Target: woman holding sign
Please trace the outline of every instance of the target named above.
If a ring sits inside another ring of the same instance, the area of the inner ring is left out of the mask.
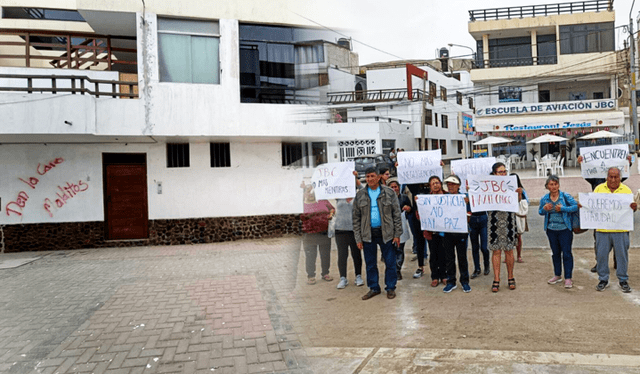
[[[444,233],[440,232],[423,231],[423,235],[427,241],[430,255],[429,260],[432,281],[431,284],[432,287],[437,287],[440,282],[446,285],[447,281],[447,277],[445,260]],[[430,194],[442,194],[446,193],[442,188],[442,183],[439,177],[434,175],[429,178]]]
[[[516,285],[513,273],[514,265],[514,256],[513,251],[517,246],[517,233],[516,214],[512,212],[500,211],[487,211],[488,219],[488,244],[489,248],[492,252],[492,261],[494,272],[494,281],[492,285],[492,292],[498,292],[500,284],[500,273],[501,251],[505,251],[505,257],[508,275],[508,285],[510,290],[516,290]],[[498,162],[492,166],[491,175],[503,176],[507,176],[507,171],[504,163]],[[521,192],[518,199],[522,198]]]
[[[308,277],[307,284],[312,285],[316,283],[316,261],[319,251],[321,263],[321,278],[326,281],[332,281],[333,279],[329,274],[330,263],[331,241],[327,234],[329,221],[335,213],[335,209],[328,201],[324,200],[316,201],[313,185],[306,185],[303,181],[301,186],[304,190],[304,212],[301,216],[303,236],[303,246],[306,258],[305,263]]]
[[[564,288],[573,288],[572,276],[573,264],[573,258],[571,250],[573,237],[571,213],[578,211],[578,205],[572,196],[561,191],[558,177],[554,175],[550,175],[547,179],[545,186],[549,191],[540,201],[539,210],[539,214],[545,216],[544,226],[552,252],[552,258],[554,270],[554,277],[548,280],[548,284],[556,284],[562,280],[562,269],[564,266],[565,279]]]

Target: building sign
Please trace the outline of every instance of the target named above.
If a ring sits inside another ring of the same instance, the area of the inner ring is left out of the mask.
[[[547,130],[579,129],[583,128],[587,128],[596,126],[596,121],[579,121],[577,122],[567,121],[560,123],[532,124],[516,125],[512,124],[504,125],[498,125],[494,126],[493,131],[524,131]]]
[[[499,86],[499,102],[522,102],[522,91],[521,87],[503,86]]]
[[[338,141],[338,146],[340,150],[340,161],[343,162],[348,161],[352,161],[355,157],[369,154],[373,154],[377,153],[376,141],[374,138],[369,140],[358,140]]]
[[[600,100],[588,100],[546,103],[525,103],[503,104],[477,108],[476,112],[476,116],[481,117],[493,116],[510,115],[541,114],[592,111],[612,110],[616,109],[616,99],[602,99]]]
[[[473,127],[473,117],[470,115],[463,113],[461,113],[462,121],[462,133],[466,135],[472,135],[474,134]]]

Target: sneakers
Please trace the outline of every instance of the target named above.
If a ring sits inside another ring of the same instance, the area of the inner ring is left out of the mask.
[[[362,295],[362,300],[367,300],[380,294],[381,292],[380,290],[374,291],[375,290],[370,290],[368,293],[363,296]]]
[[[364,284],[364,282],[361,275],[357,275],[356,278],[355,285],[358,286],[363,286]]]
[[[619,283],[621,288],[624,293],[630,293],[631,291],[631,289],[627,281],[623,281]]]
[[[549,284],[555,284],[561,281],[562,279],[562,277],[560,276],[555,276],[553,277],[546,282]]]
[[[480,270],[476,270],[470,275],[470,279],[474,279],[478,277],[480,274],[481,276],[481,272]]]
[[[596,287],[596,290],[599,291],[604,291],[605,289],[608,285],[608,281],[603,280],[601,281],[600,281]]]
[[[415,273],[414,272],[413,278],[419,278],[423,276],[424,272],[422,269],[418,268]]]
[[[458,287],[456,286],[458,285],[451,283],[447,283],[443,290],[444,293],[449,293]]]
[[[565,279],[564,286],[564,288],[569,289],[573,287],[573,283],[571,279]]]
[[[340,277],[340,281],[337,286],[337,289],[344,289],[348,284],[347,278],[345,277]]]
[[[466,293],[467,293],[471,292],[471,288],[469,284],[467,283],[463,283],[462,286],[463,291]]]

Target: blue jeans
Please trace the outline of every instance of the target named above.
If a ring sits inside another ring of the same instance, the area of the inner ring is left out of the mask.
[[[386,287],[385,290],[395,290],[397,281],[396,258],[396,251],[393,247],[392,241],[384,243],[381,235],[374,235],[372,232],[372,242],[363,242],[363,251],[366,268],[367,286],[373,291],[380,291],[378,267],[377,266],[377,247],[379,244],[385,263],[385,283]]]
[[[572,252],[572,247],[573,233],[570,229],[556,230],[547,229],[546,232],[552,252],[552,259],[554,270],[554,276],[561,276],[563,265],[564,269],[565,279],[572,279],[572,271],[574,266]]]
[[[474,272],[481,272],[480,259],[480,251],[482,251],[485,269],[490,267],[489,266],[490,257],[488,249],[487,225],[488,219],[486,214],[477,216],[471,215],[469,223],[469,233],[472,250],[472,254],[474,265]]]

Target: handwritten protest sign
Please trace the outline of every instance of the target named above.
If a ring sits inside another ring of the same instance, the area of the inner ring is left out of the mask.
[[[469,190],[468,190],[471,212],[492,211],[497,211],[518,212],[519,206],[517,188],[517,181],[515,176],[474,175],[468,175]]]
[[[465,196],[461,194],[444,194],[442,195],[418,195],[417,203],[422,230],[441,232],[468,233],[466,203],[464,200]]]
[[[460,189],[461,192],[466,192],[466,181],[468,175],[489,175],[491,172],[491,167],[496,161],[495,157],[485,157],[487,158],[482,158],[458,160],[451,161],[451,172],[459,177],[462,183]]]
[[[346,198],[353,198],[356,194],[356,187],[353,173],[355,169],[355,165],[352,160],[351,162],[321,164],[317,166],[312,177],[312,183],[314,187],[316,199],[320,200]]]
[[[580,154],[583,158],[581,165],[582,176],[585,178],[607,178],[608,169],[612,167],[618,167],[621,171],[621,177],[625,178],[629,177],[629,164],[627,158],[629,154],[628,145],[624,144],[612,145],[588,147],[584,147],[580,148]]]
[[[404,184],[426,183],[431,176],[435,175],[442,179],[441,154],[441,150],[434,150],[430,151],[404,152],[398,153],[397,158],[398,162],[397,173],[399,183]]]
[[[633,211],[630,206],[633,201],[633,194],[590,193],[579,193],[579,200],[582,207],[580,210],[580,228],[585,229],[627,230],[632,231],[634,226],[633,215]]]

